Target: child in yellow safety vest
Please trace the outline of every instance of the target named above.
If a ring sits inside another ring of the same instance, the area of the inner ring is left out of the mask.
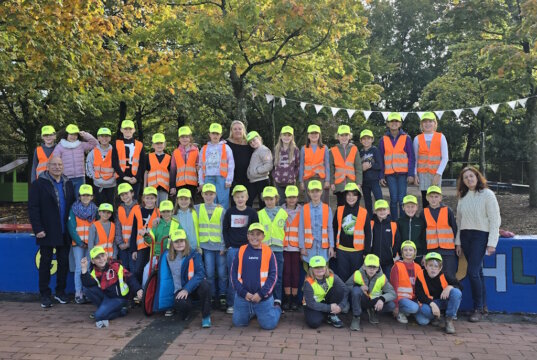
[[[177,191],[177,195],[174,219],[177,220],[181,227],[186,233],[191,248],[197,251],[199,250],[199,222],[198,215],[194,207],[194,202],[192,198],[192,194],[190,190],[186,188],[182,188]]]
[[[179,142],[179,146],[173,151],[170,168],[170,194],[173,196],[181,189],[185,188],[189,190],[194,197],[197,193],[198,183],[198,172],[199,150],[193,141],[192,132],[189,126],[183,126],[178,129]]]
[[[137,251],[137,242],[140,237],[139,233],[143,226],[143,222],[140,207],[134,197],[134,191],[132,186],[128,183],[123,183],[118,185],[118,192],[121,202],[118,207],[114,223],[116,228],[115,243],[115,247],[118,249],[116,259],[120,260],[122,264],[127,270],[132,271],[135,269],[132,254],[133,251]]]
[[[157,193],[157,189],[151,186],[147,186],[143,191],[142,204],[140,210],[142,222],[142,226],[139,231],[139,235],[136,241],[136,250],[132,252],[132,258],[135,263],[135,269],[133,272],[139,282],[144,286],[143,279],[144,268],[149,261],[150,260],[151,248],[148,242],[150,243],[151,231],[153,227],[157,226],[160,220],[160,213],[158,208],[156,205],[158,195]]]
[[[146,167],[144,177],[144,188],[150,186],[157,189],[157,206],[159,206],[161,202],[168,199],[168,195],[170,188],[170,170],[171,156],[165,153],[164,150],[166,146],[165,136],[161,133],[156,133],[152,136],[152,140],[154,152],[149,153],[146,163]]]
[[[374,205],[375,213],[372,217],[371,223],[372,239],[371,247],[369,253],[374,254],[380,259],[380,265],[384,274],[389,278],[394,261],[399,251],[401,242],[401,236],[398,229],[397,224],[390,216],[390,212],[387,200],[377,200]]]
[[[337,133],[337,138],[340,143],[330,148],[330,175],[331,189],[337,197],[337,206],[341,206],[345,205],[345,201],[346,193],[344,189],[348,183],[362,184],[362,167],[360,155],[357,146],[351,142],[352,134],[350,127],[347,125],[339,125]]]
[[[43,172],[47,169],[47,163],[53,152],[55,147],[56,133],[54,127],[49,125],[44,125],[41,130],[41,137],[43,141],[41,145],[37,146],[34,152],[32,165],[31,176],[31,182],[34,182],[39,176]]]
[[[302,191],[306,191],[306,200],[309,201],[308,193],[309,189],[308,185],[310,181],[316,180],[322,182],[322,200],[325,204],[329,202],[330,180],[329,150],[327,146],[322,144],[321,129],[318,125],[308,125],[308,136],[306,145],[301,148],[300,157],[299,177],[300,187]]]
[[[346,282],[347,285],[351,291],[353,318],[350,329],[354,331],[360,330],[360,317],[363,309],[367,310],[370,324],[379,324],[378,313],[383,312],[392,312],[395,308],[394,300],[396,299],[396,294],[392,286],[383,272],[380,266],[379,258],[375,254],[370,254],[365,257],[363,266],[352,275]]]
[[[428,207],[424,208],[422,217],[425,219],[426,227],[426,234],[427,252],[437,252],[443,257],[443,272],[451,277],[455,277],[458,267],[458,258],[455,247],[455,236],[457,233],[457,226],[455,217],[452,210],[442,202],[442,191],[440,187],[432,185],[427,191],[427,199],[429,203]]]
[[[82,258],[87,256],[88,252],[88,243],[90,228],[97,216],[97,207],[93,202],[93,190],[91,185],[83,184],[79,190],[79,198],[72,206],[69,213],[68,225],[68,229],[72,242],[72,246],[75,274],[74,278],[75,282],[75,302],[81,304],[86,302],[83,296],[82,289],[82,285],[80,279],[80,262]]]
[[[225,245],[222,233],[222,227],[225,209],[220,205],[215,203],[216,193],[216,186],[210,183],[206,183],[202,189],[202,196],[205,202],[194,206],[198,215],[199,239],[200,248],[203,250],[203,255],[207,278],[211,286],[211,294],[214,301],[219,301],[219,307],[221,311],[227,311],[227,306],[226,295],[228,283],[228,275],[225,250]],[[215,271],[218,275],[218,284],[215,283]]]
[[[263,243],[269,246],[273,252],[276,259],[278,272],[276,285],[273,290],[275,306],[281,306],[282,300],[282,278],[284,265],[283,246],[285,235],[285,226],[288,216],[287,212],[278,205],[279,199],[278,190],[274,187],[268,186],[263,189],[262,196],[266,206],[258,212],[259,222],[265,227],[265,235]]]
[[[100,128],[97,133],[97,137],[99,144],[93,149],[89,153],[86,159],[86,175],[91,178],[92,178],[95,191],[95,198],[97,205],[104,203],[114,204],[115,195],[116,178],[112,163],[112,145],[110,145],[111,137],[112,134],[110,129],[106,128]]]
[[[283,304],[283,310],[290,310],[294,311],[298,310],[299,301],[297,297],[300,277],[300,267],[299,230],[300,214],[302,210],[302,206],[298,203],[299,189],[294,185],[288,185],[285,190],[285,203],[282,207],[288,214],[285,226],[285,236],[283,244],[284,248],[283,257],[284,255],[283,282],[284,294],[287,299]]]

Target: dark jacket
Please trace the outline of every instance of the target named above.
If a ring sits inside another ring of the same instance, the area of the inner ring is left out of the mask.
[[[124,282],[129,286],[129,291],[126,296],[122,296],[119,285],[119,280],[112,286],[110,286],[103,290],[104,294],[110,298],[126,297],[131,298],[135,296],[138,291],[142,288],[135,276],[132,275],[127,269],[123,268],[124,274]],[[98,286],[97,282],[91,275],[92,268],[90,268],[85,274],[81,274],[82,285],[87,288],[94,287]],[[110,269],[110,264],[118,262],[114,260],[111,260],[106,264],[105,269],[102,273],[107,274]],[[103,275],[97,277],[100,281]],[[118,276],[116,275],[106,275],[109,276]]]
[[[424,271],[424,278],[428,288],[430,295],[434,298],[432,300],[439,299],[443,289],[441,285],[440,276],[444,272],[440,272],[435,278],[430,278],[427,272],[428,271]],[[415,290],[417,300],[421,303],[429,304],[433,301],[426,295],[420,280],[416,277]],[[454,278],[449,277],[448,275],[444,274],[445,277],[448,284],[456,288],[462,289],[462,288],[458,281]]]
[[[37,246],[69,246],[71,241],[67,228],[67,222],[70,209],[75,200],[73,183],[65,176],[62,177],[66,211],[62,219],[60,212],[59,197],[52,179],[47,170],[41,174],[39,178],[31,184],[29,196],[28,209],[30,221],[34,234],[44,231],[47,235],[43,238],[36,238]],[[62,233],[62,221],[65,232]]]
[[[370,217],[367,213],[366,220],[364,226],[364,250],[366,254],[370,251],[371,241],[371,232]],[[353,248],[354,234],[346,234],[344,230],[341,229],[339,245],[349,248]],[[345,203],[342,218],[342,222],[350,214],[357,216],[360,206],[359,207],[360,198],[359,196],[357,203],[352,207]],[[338,213],[337,208],[334,214],[333,219],[334,241],[337,241],[337,234],[341,226],[338,225]]]
[[[427,253],[426,242],[426,225],[423,216],[417,216],[417,214],[411,218],[404,212],[397,221],[398,229],[401,236],[402,241],[410,240],[414,242],[417,248],[417,256],[423,255]]]
[[[376,214],[371,218],[374,222],[372,230],[372,244],[369,252],[378,256],[380,260],[380,265],[389,265],[394,263],[393,259],[399,251],[401,244],[401,237],[399,232],[396,228],[396,230],[394,243],[392,247],[392,235],[391,224],[392,220],[390,215],[382,221],[379,220]]]
[[[230,276],[232,281],[233,287],[236,291],[238,295],[244,298],[249,291],[252,294],[258,293],[263,300],[265,300],[271,296],[274,287],[276,283],[278,270],[276,260],[274,255],[271,250],[271,259],[270,259],[268,275],[264,285],[261,287],[260,278],[260,273],[262,254],[262,249],[254,249],[251,245],[247,244],[243,257],[242,276],[242,283],[238,279],[238,274],[239,252],[235,257],[232,264]]]

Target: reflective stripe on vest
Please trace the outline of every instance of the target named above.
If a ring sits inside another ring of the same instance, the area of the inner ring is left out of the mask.
[[[264,226],[265,230],[265,236],[263,241],[266,245],[271,246],[275,246],[282,247],[284,242],[285,234],[285,227],[286,221],[288,217],[287,213],[284,209],[280,209],[272,221],[264,208],[258,212],[259,222]]]
[[[124,269],[122,265],[119,265],[118,274],[117,272],[120,290],[122,296],[126,296],[129,292],[129,288],[127,284],[124,280]],[[92,269],[91,273],[90,274],[97,283],[100,289],[100,282],[97,278],[95,273],[95,269]]]
[[[398,287],[395,289],[397,294],[397,299],[399,300],[403,298],[406,298],[411,300],[415,298],[414,288],[415,286],[415,280],[413,285],[405,264],[403,261],[396,261],[394,265],[398,272]],[[422,268],[417,264],[413,262],[414,269],[414,273],[415,279],[418,278],[419,274],[423,272]]]
[[[148,186],[151,186],[155,188],[161,187],[167,191],[169,191],[169,185],[170,181],[169,176],[169,172],[168,168],[171,160],[171,156],[165,153],[161,163],[158,159],[156,153],[150,153],[148,157],[149,159],[150,171],[148,172],[148,176],[147,180]]]
[[[181,153],[179,149],[174,150],[173,156],[175,160],[177,172],[176,173],[176,186],[178,187],[186,185],[198,186],[197,170],[196,165],[199,155],[199,150],[194,146],[195,151],[188,152],[186,164]]]
[[[118,218],[120,223],[122,235],[123,240],[125,244],[129,244],[130,237],[132,232],[133,228],[134,217],[136,216],[137,222],[137,232],[143,229],[143,222],[139,204],[132,207],[128,217],[126,215],[126,211],[123,205],[118,206]],[[137,233],[137,243],[139,238],[143,238]]]
[[[303,208],[304,230],[304,245],[306,249],[312,248],[314,240],[311,221],[310,203],[306,203]],[[329,214],[329,205],[322,203],[322,230],[321,247],[324,249],[328,249],[329,247],[328,222]]]
[[[94,158],[93,162],[94,172],[94,179],[98,179],[102,178],[103,180],[107,180],[111,178],[114,174],[114,170],[112,166],[112,150],[110,149],[104,159],[100,150],[97,146],[94,149]]]
[[[191,280],[193,277],[195,272],[194,263],[194,261],[192,257],[189,261],[188,272],[188,280]]]
[[[226,149],[226,143],[222,144],[221,154],[220,165],[220,174],[223,178],[227,178],[228,172],[228,165]],[[202,170],[203,180],[204,180],[206,172],[206,159],[207,145],[204,145],[202,149]]]
[[[75,216],[76,222],[76,231],[82,242],[86,244],[87,245],[89,238],[89,230],[93,222],[87,221]],[[72,240],[72,245],[76,247],[76,242]]]
[[[94,224],[96,229],[98,238],[98,242],[96,246],[102,247],[108,255],[109,257],[113,256],[113,245],[115,234],[115,224],[112,222],[110,222],[110,227],[108,235],[107,235],[101,222],[97,220]]]
[[[392,144],[391,138],[385,135],[383,138],[384,146],[384,163],[385,167],[384,171],[385,175],[388,175],[396,173],[408,173],[408,157],[405,151],[406,140],[408,135],[404,134],[399,137],[396,143],[395,148]]]
[[[367,214],[367,210],[361,207],[359,207],[357,216],[355,221],[355,225],[353,233],[353,247],[358,251],[364,250],[365,234],[364,230]],[[337,209],[338,233],[337,234],[337,247],[339,247],[339,243],[344,209],[345,206],[339,206]]]
[[[210,219],[209,219],[205,204],[201,204],[199,210],[199,243],[212,241],[219,244],[222,240],[221,227],[221,216],[223,211],[223,207],[219,205],[215,208]]]
[[[326,282],[328,286],[325,292],[324,288],[317,282],[317,280],[310,277],[306,277],[306,281],[310,284],[313,290],[314,294],[314,298],[316,302],[321,302],[325,300],[326,295],[330,290],[333,286],[334,282],[334,276],[333,274],[326,278]]]
[[[262,288],[267,280],[270,265],[270,261],[272,253],[271,249],[267,245],[263,244],[261,246],[261,255],[260,278],[260,282]],[[244,257],[244,253],[248,245],[244,245],[240,247],[238,255],[238,271],[237,275],[238,281],[242,283],[242,272]]]
[[[433,300],[433,296],[430,293],[423,272],[421,272],[421,274],[417,277],[421,283],[425,294],[431,300]],[[440,280],[442,288],[443,289],[445,289],[448,285],[448,283],[446,279],[444,273],[440,274]]]
[[[370,289],[369,293],[365,293],[369,296],[370,299],[378,298],[377,297],[381,296],[383,292],[382,290],[387,281],[386,277],[383,273],[381,276],[377,278],[372,288],[370,283],[368,287]],[[361,286],[365,284],[363,277],[360,271],[356,270],[354,274],[354,281],[357,285]]]
[[[314,154],[312,147],[305,147],[304,150],[305,155],[304,158],[304,170],[303,179],[306,180],[316,175],[318,175],[321,179],[325,179],[326,176],[324,162],[325,151],[326,147],[324,146],[321,148],[318,146]]]
[[[351,182],[355,182],[356,179],[354,163],[357,152],[357,147],[354,145],[352,145],[348,155],[344,160],[341,153],[337,146],[332,147],[331,150],[333,156],[335,169],[334,180],[334,184],[339,184],[344,182],[347,177]]]
[[[418,135],[418,145],[417,164],[417,173],[429,173],[435,175],[440,165],[442,156],[441,155],[441,143],[442,133],[434,132],[430,145],[430,147],[428,147],[425,139],[425,135],[423,134]]]
[[[392,221],[390,224],[392,236],[392,249],[395,244],[395,236],[397,229],[397,223]],[[372,233],[375,233],[373,232],[374,228],[374,224],[375,224],[374,220],[371,220],[370,223]]]
[[[132,162],[130,165],[132,175],[135,176],[138,170],[140,162],[140,156],[143,146],[142,142],[135,140],[134,154],[132,154]],[[123,140],[116,140],[116,150],[118,154],[118,158],[119,164],[123,172],[125,172],[127,168],[128,160],[126,156],[125,144]]]
[[[46,171],[48,162],[53,153],[48,157],[46,155],[42,147],[43,146],[38,146],[36,149],[37,158],[38,162],[36,169],[36,180],[42,172]]]
[[[142,229],[147,229],[149,233],[152,229],[153,223],[155,219],[160,217],[160,212],[158,208],[154,208],[147,222],[143,225]],[[146,248],[150,246],[150,244],[146,243],[143,236],[139,236],[138,238],[137,236],[137,250],[140,250]]]
[[[429,208],[424,208],[424,214],[426,222],[426,233],[427,249],[430,250],[439,248],[451,250],[455,248],[453,232],[448,220],[448,207],[442,207],[439,212],[437,221],[434,220]]]
[[[290,246],[298,248],[299,244],[299,224],[300,216],[299,212],[296,212],[294,217],[290,223],[289,220],[289,216],[286,221],[285,236],[283,243],[284,247]]]

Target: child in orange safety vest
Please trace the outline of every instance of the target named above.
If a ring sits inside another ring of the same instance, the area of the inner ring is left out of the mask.
[[[193,141],[192,132],[189,126],[183,126],[178,129],[179,142],[179,146],[173,151],[170,168],[170,195],[174,196],[179,190],[184,188],[188,189],[193,197],[197,194],[198,180],[198,173],[197,169],[199,158],[199,149]]]
[[[41,137],[43,141],[42,145],[37,146],[34,152],[31,174],[31,182],[34,182],[39,176],[43,172],[47,169],[48,160],[51,156],[55,148],[56,132],[53,126],[46,125],[41,128]]]
[[[285,203],[282,207],[288,215],[285,226],[284,249],[283,254],[284,258],[283,279],[284,297],[283,310],[290,310],[294,311],[298,310],[299,301],[297,297],[300,277],[300,264],[299,233],[300,214],[303,207],[298,202],[299,189],[294,185],[288,185],[285,190]]]
[[[134,139],[135,126],[133,120],[124,120],[121,124],[121,135],[115,142],[112,155],[112,165],[118,177],[117,179],[118,183],[129,183],[133,188],[134,200],[138,199],[140,188],[143,185],[146,155],[144,150],[142,142]]]
[[[95,201],[97,205],[104,203],[114,204],[115,197],[116,177],[114,169],[112,165],[112,158],[113,148],[110,144],[112,134],[110,129],[106,128],[100,128],[97,133],[97,138],[99,143],[95,148],[91,150],[86,158],[86,175],[92,179],[95,192]]]
[[[116,258],[120,260],[122,264],[127,270],[132,271],[135,269],[132,254],[133,251],[137,251],[137,242],[140,237],[139,233],[142,229],[143,223],[140,207],[134,197],[133,187],[128,183],[123,183],[118,185],[118,192],[121,202],[118,207],[115,219],[115,226],[116,230],[115,241],[115,246],[118,250]]]
[[[74,278],[75,286],[75,302],[81,304],[86,302],[83,295],[82,288],[82,284],[80,278],[81,269],[80,264],[81,259],[88,255],[88,243],[90,228],[96,218],[97,212],[97,207],[93,202],[93,190],[91,185],[83,184],[79,190],[79,198],[72,206],[69,213],[68,225],[68,229],[72,242],[72,247],[74,266],[70,266],[75,269],[75,274]]]
[[[114,243],[115,235],[115,225],[110,219],[114,210],[112,204],[106,203],[102,203],[98,209],[99,219],[92,224],[89,231],[88,250],[89,252],[93,247],[100,246],[105,250],[109,258],[117,259],[118,254],[118,250]]]
[[[171,156],[165,153],[164,150],[166,146],[166,142],[164,134],[160,133],[155,133],[152,137],[152,144],[154,152],[149,153],[146,163],[146,168],[144,178],[144,188],[149,186],[157,189],[157,201],[156,206],[159,207],[161,202],[168,199],[168,195],[170,188],[170,172]]]
[[[321,134],[321,128],[317,125],[308,125],[308,136],[306,145],[301,148],[300,155],[299,180],[301,190],[306,192],[306,202],[310,199],[308,195],[309,188],[308,185],[310,181],[317,180],[322,182],[322,200],[325,204],[329,202],[330,182],[329,148],[323,144]]]

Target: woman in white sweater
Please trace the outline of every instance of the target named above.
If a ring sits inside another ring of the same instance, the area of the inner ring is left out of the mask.
[[[465,167],[460,173],[457,184],[458,198],[457,212],[456,217],[458,229],[455,242],[458,256],[463,251],[468,263],[467,275],[470,281],[474,306],[474,311],[468,320],[472,322],[480,322],[485,302],[485,287],[483,275],[482,264],[485,254],[490,255],[494,254],[499,238],[499,229],[501,221],[499,206],[494,193],[488,188],[486,180],[480,172],[473,167]]]

